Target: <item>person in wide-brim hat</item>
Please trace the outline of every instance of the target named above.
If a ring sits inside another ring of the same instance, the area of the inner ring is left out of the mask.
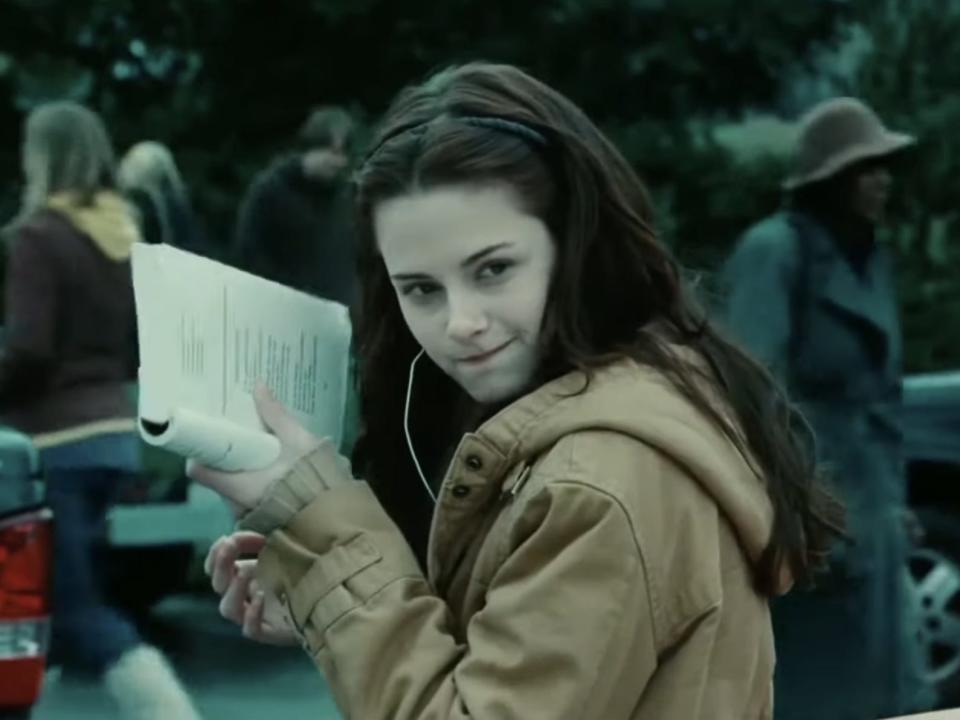
[[[787,386],[790,396],[800,405],[817,438],[817,455],[846,509],[850,545],[843,544],[832,552],[829,572],[812,592],[794,592],[774,605],[772,616],[777,660],[775,680],[776,720],[839,720],[887,717],[930,707],[934,694],[922,675],[921,646],[913,640],[918,623],[904,596],[902,578],[909,547],[902,448],[896,425],[901,407],[902,341],[891,248],[876,241],[877,229],[885,220],[894,185],[893,157],[915,143],[913,136],[888,129],[865,103],[852,98],[835,98],[816,105],[800,120],[792,168],[784,183],[785,207],[747,230],[723,271],[729,294],[724,312],[728,329]]]
[[[887,157],[916,143],[914,136],[887,129],[872,109],[856,98],[841,97],[822,102],[813,108],[801,119],[798,144],[792,173],[783,183],[783,188],[789,191],[830,178],[861,161]]]

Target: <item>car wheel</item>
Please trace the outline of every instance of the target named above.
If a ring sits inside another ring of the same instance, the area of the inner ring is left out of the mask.
[[[960,702],[960,517],[936,510],[920,510],[917,514],[924,528],[925,538],[923,544],[912,550],[908,563],[911,610],[918,621],[917,639],[920,645],[923,678],[938,691],[941,707],[953,707]]]

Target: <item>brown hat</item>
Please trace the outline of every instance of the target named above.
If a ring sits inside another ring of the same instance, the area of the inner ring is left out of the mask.
[[[915,143],[915,138],[907,134],[892,132],[885,127],[871,108],[855,98],[843,97],[825,101],[812,108],[800,121],[798,146],[794,159],[793,173],[782,183],[785,190],[792,190],[804,185],[826,179],[855,163],[862,160],[889,155]]]

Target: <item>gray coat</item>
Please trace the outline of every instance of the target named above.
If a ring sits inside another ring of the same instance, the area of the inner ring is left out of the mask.
[[[833,467],[834,480],[852,515],[904,502],[905,485],[901,471],[899,413],[901,394],[902,341],[890,255],[884,247],[876,247],[860,276],[847,261],[825,228],[809,215],[792,212],[777,214],[750,229],[725,268],[730,295],[726,319],[732,331],[754,355],[785,381],[792,397],[804,407],[805,413],[817,432],[821,458]]]
[[[907,548],[902,517],[906,491],[901,452],[900,410],[902,345],[891,259],[885,248],[876,246],[858,273],[825,227],[809,215],[793,211],[775,214],[747,231],[724,270],[729,294],[725,321],[733,336],[782,379],[816,432],[819,460],[829,469],[834,487],[846,505],[848,526],[854,544],[838,552],[835,566],[841,579],[814,593],[795,592],[773,607],[778,650],[778,718],[869,718],[905,711],[917,694],[904,621],[906,611],[902,577]]]

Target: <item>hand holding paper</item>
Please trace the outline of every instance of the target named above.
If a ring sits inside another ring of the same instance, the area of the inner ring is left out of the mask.
[[[254,391],[257,410],[264,424],[278,443],[278,456],[271,464],[262,469],[239,472],[227,472],[211,468],[194,460],[188,461],[188,475],[193,479],[209,487],[222,496],[232,505],[236,513],[240,515],[256,507],[270,487],[279,480],[287,475],[300,460],[321,445],[323,441],[302,427],[298,422],[269,391],[264,385],[259,384]]]

